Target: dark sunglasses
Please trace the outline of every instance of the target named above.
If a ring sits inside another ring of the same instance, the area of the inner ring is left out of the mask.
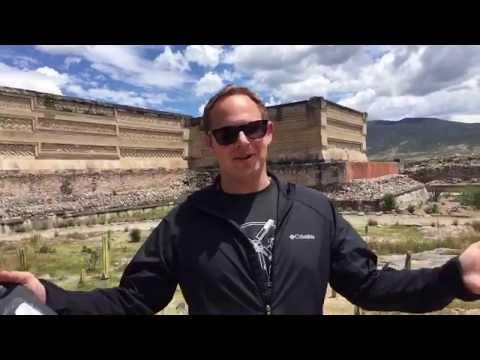
[[[240,131],[242,131],[248,139],[253,140],[263,138],[267,132],[267,128],[268,120],[258,120],[243,125],[237,126],[228,126],[216,129],[210,131],[213,135],[218,144],[226,146],[234,143],[237,141]]]

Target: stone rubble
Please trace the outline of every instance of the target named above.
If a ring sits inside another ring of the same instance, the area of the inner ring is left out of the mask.
[[[74,213],[95,212],[118,208],[131,208],[174,202],[192,192],[205,186],[212,181],[212,177],[210,173],[204,172],[187,171],[185,174],[174,177],[166,184],[159,188],[153,189],[138,190],[130,192],[126,191],[116,192],[96,192],[66,195],[60,193],[56,198],[46,197],[42,194],[32,194],[27,197],[19,199],[18,197],[5,197],[0,198],[0,220],[6,220],[21,217],[21,218],[38,217],[48,214]]]
[[[388,175],[377,178],[371,179],[361,179],[355,180],[350,184],[342,184],[323,191],[327,197],[336,201],[372,201],[381,200],[385,194],[389,193],[396,195],[422,188],[423,184],[410,178],[405,175]]]

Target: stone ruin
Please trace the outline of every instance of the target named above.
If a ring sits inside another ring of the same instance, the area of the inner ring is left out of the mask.
[[[216,175],[216,163],[203,143],[198,118],[183,114],[150,110],[83,99],[59,96],[0,86],[0,222],[6,223],[51,214],[85,213],[89,211],[148,206],[178,201]],[[366,151],[366,128],[367,114],[339,105],[319,97],[314,97],[307,100],[268,107],[269,118],[273,121],[275,134],[269,153],[269,168],[281,178],[319,188],[334,184],[348,184],[356,179],[371,178],[398,173],[398,163],[368,162]]]

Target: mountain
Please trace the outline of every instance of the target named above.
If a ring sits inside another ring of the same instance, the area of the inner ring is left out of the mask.
[[[463,123],[433,118],[405,118],[399,121],[374,120],[367,123],[367,152],[370,160],[391,160],[395,158],[406,159],[417,159],[451,155],[468,155],[480,153],[480,123]]]

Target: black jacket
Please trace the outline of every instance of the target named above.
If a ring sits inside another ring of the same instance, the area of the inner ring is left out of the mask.
[[[426,312],[442,309],[456,297],[467,301],[480,298],[467,292],[463,285],[458,258],[454,258],[441,267],[409,271],[388,269],[378,271],[376,256],[346,221],[337,213],[329,200],[319,192],[304,186],[283,183],[274,177],[279,190],[277,229],[273,252],[271,283],[267,281],[251,244],[234,222],[224,218],[222,209],[229,204],[217,202],[211,192],[217,191],[214,184],[195,193],[169,213],[154,230],[127,267],[117,288],[99,289],[87,292],[64,290],[47,281],[42,280],[47,290],[47,304],[61,314],[150,314],[158,312],[170,302],[179,283],[191,314],[322,314],[325,295],[328,283],[351,302],[367,310]]]

